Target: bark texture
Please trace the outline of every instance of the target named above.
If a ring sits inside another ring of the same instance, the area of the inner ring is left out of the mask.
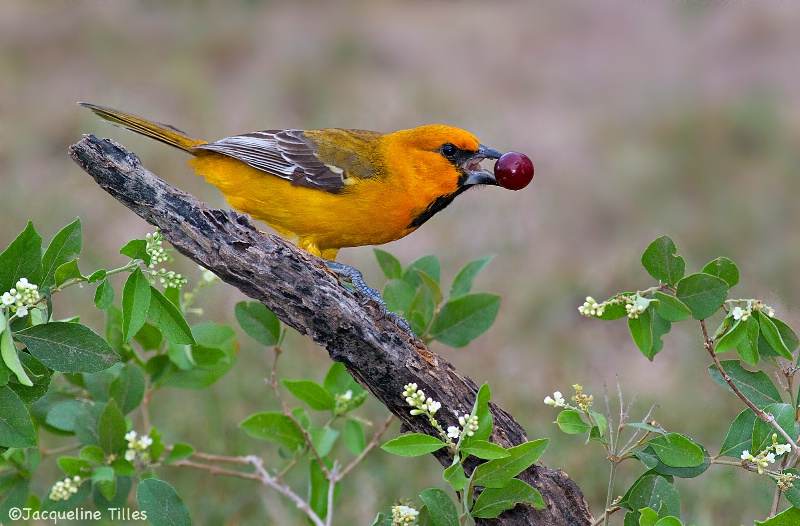
[[[414,382],[430,396],[443,404],[436,417],[444,427],[457,424],[456,411],[462,413],[471,411],[478,388],[471,379],[460,376],[452,365],[394,324],[371,302],[366,303],[339,283],[323,262],[279,237],[260,233],[248,217],[235,212],[214,209],[168,184],[144,168],[136,156],[113,141],[86,135],[69,149],[70,156],[107,192],[149,223],[158,227],[166,238],[177,250],[270,309],[284,322],[325,348],[332,360],[343,362],[353,377],[401,420],[405,430],[436,435],[424,418],[412,417],[400,393],[406,383]],[[518,476],[541,491],[547,507],[541,510],[519,505],[494,519],[476,521],[481,525],[589,525],[593,520],[580,489],[563,471],[536,464]],[[527,440],[524,430],[507,412],[491,404],[495,427],[490,440],[505,447],[521,444]],[[444,467],[452,461],[445,450],[433,454]],[[470,473],[478,463],[465,466]]]

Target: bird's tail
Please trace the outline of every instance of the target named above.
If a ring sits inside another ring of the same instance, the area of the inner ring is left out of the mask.
[[[197,139],[191,138],[183,132],[171,126],[147,120],[143,118],[114,109],[83,102],[77,104],[88,108],[104,119],[138,133],[169,145],[191,153],[191,148],[207,142]]]

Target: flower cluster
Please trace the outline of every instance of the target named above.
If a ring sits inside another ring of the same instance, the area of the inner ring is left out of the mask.
[[[731,311],[731,316],[736,320],[746,321],[751,316],[753,311],[763,311],[768,317],[772,318],[775,316],[775,312],[773,308],[763,303],[759,300],[748,300],[744,308],[740,305],[735,306]],[[739,303],[743,302],[739,299]]]
[[[585,302],[578,309],[581,315],[589,317],[598,316],[602,316],[605,308],[605,303],[601,304],[596,301],[593,297],[587,296]]]
[[[759,474],[762,474],[764,470],[771,464],[775,462],[777,456],[790,452],[792,447],[790,444],[777,444],[777,435],[776,433],[772,435],[772,444],[765,449],[754,456],[747,450],[743,451],[740,458],[744,461],[749,462],[755,465]],[[789,480],[789,485],[792,485]]]
[[[418,389],[418,386],[415,382],[404,386],[403,396],[405,397],[407,403],[414,408],[410,412],[411,415],[416,415],[425,414],[431,417],[441,408],[441,404],[426,396],[422,390]]]
[[[150,262],[149,267],[152,268],[161,263],[171,261],[171,258],[167,250],[163,248],[163,237],[159,229],[154,232],[146,234],[145,239],[147,244],[145,249],[150,257]]]
[[[456,426],[449,426],[447,429],[447,436],[453,439],[457,439],[464,435],[469,436],[473,436],[475,431],[479,430],[478,417],[474,415],[465,414],[458,417],[460,428]]]
[[[546,405],[550,405],[556,407],[566,407],[566,403],[560,391],[556,391],[553,393],[553,397],[549,396],[545,396],[544,402]]]
[[[162,268],[158,271],[153,273],[153,277],[158,279],[162,286],[166,288],[181,288],[189,281],[179,273],[172,271],[168,271]]]
[[[40,301],[41,297],[36,284],[29,283],[27,278],[22,277],[18,280],[15,287],[4,293],[0,297],[0,304],[3,308],[8,309],[11,313],[15,313],[17,317],[27,316],[30,307],[34,306]]]
[[[82,481],[81,477],[76,475],[72,478],[68,477],[62,481],[59,481],[53,486],[49,495],[49,499],[56,501],[69,499],[72,495],[77,493],[80,485]]]
[[[353,395],[352,390],[348,390],[344,393],[335,393],[334,397],[335,403],[334,414],[338,416],[343,415],[362,404],[368,396],[366,391],[363,391],[357,395]]]
[[[576,393],[571,399],[577,404],[578,408],[582,411],[586,411],[590,408],[593,403],[593,395],[586,395],[582,393],[582,387],[579,383],[572,386]]]
[[[125,438],[128,442],[128,449],[125,454],[125,459],[131,462],[138,458],[144,461],[151,460],[148,450],[154,441],[147,434],[137,438],[137,432],[131,429],[125,436]]]
[[[793,487],[793,481],[797,479],[799,476],[791,473],[781,473],[777,480],[777,484],[780,488],[781,491],[785,491],[792,487]]]
[[[391,508],[392,514],[392,526],[410,526],[416,523],[417,517],[419,513],[417,510],[412,507],[401,505],[396,505]]]

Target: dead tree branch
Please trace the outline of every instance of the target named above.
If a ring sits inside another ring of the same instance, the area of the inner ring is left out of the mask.
[[[430,396],[443,404],[436,418],[445,426],[457,424],[456,412],[470,412],[478,389],[471,379],[460,376],[450,363],[412,339],[370,303],[365,304],[340,284],[321,259],[312,256],[280,238],[259,232],[247,216],[212,208],[161,180],[142,166],[138,158],[115,142],[88,135],[69,149],[70,156],[106,191],[149,223],[158,227],[169,242],[180,252],[272,310],[283,322],[311,338],[327,350],[332,360],[343,362],[354,377],[402,421],[405,429],[436,435],[426,419],[411,416],[401,393],[405,384],[414,382]],[[540,491],[548,506],[540,511],[521,504],[492,520],[477,520],[480,525],[589,525],[593,521],[580,489],[563,471],[536,464],[519,476]],[[524,429],[507,413],[493,404],[494,429],[491,440],[507,448],[527,441]],[[445,449],[434,454],[445,467],[451,462]],[[469,462],[466,468],[470,471],[478,464]]]

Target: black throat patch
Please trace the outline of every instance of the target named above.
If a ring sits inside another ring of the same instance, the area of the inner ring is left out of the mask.
[[[459,186],[459,188],[453,193],[441,196],[436,199],[426,207],[424,211],[414,218],[407,228],[417,228],[423,224],[440,211],[452,203],[455,198],[466,190],[470,188],[470,186]]]

